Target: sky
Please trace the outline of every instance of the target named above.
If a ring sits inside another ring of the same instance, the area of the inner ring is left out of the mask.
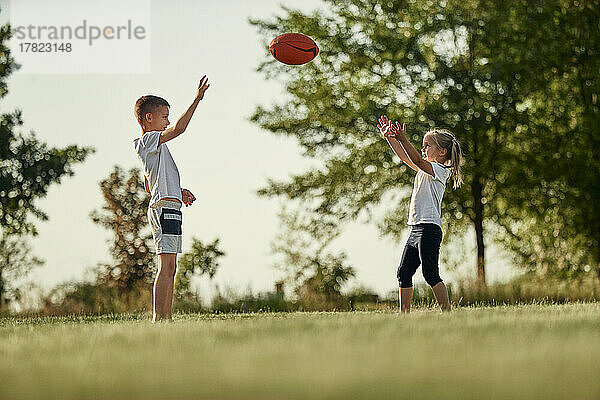
[[[304,172],[312,163],[302,157],[295,139],[277,137],[248,121],[256,107],[282,101],[286,96],[281,82],[264,78],[255,68],[270,56],[265,47],[267,43],[248,22],[248,18],[268,18],[283,14],[281,5],[308,11],[324,6],[318,0],[213,0],[175,1],[150,1],[150,67],[146,73],[17,73],[8,78],[9,93],[1,102],[0,112],[22,109],[24,122],[23,131],[34,131],[38,138],[51,146],[62,147],[72,144],[95,147],[96,152],[74,168],[75,175],[50,188],[48,195],[37,203],[49,216],[49,221],[37,223],[39,235],[30,241],[34,254],[46,262],[31,274],[31,281],[45,290],[63,282],[89,277],[91,268],[102,262],[110,262],[109,245],[112,233],[91,222],[90,212],[101,208],[103,200],[98,184],[118,165],[127,169],[141,166],[131,143],[141,132],[133,113],[134,100],[147,93],[166,98],[171,105],[170,119],[173,124],[192,102],[199,79],[206,74],[211,85],[184,134],[168,144],[180,171],[182,186],[190,189],[198,199],[192,207],[184,208],[184,253],[194,237],[206,243],[218,237],[226,254],[214,279],[202,278],[194,283],[205,299],[213,294],[216,286],[238,292],[271,290],[282,274],[272,267],[276,258],[270,253],[270,243],[278,231],[278,214],[282,200],[259,198],[255,193],[269,178],[284,179],[291,174]],[[332,249],[345,251],[358,276],[349,286],[362,285],[384,295],[397,288],[395,274],[404,243],[381,237],[374,224],[351,223],[332,245]],[[506,280],[515,273],[507,256],[492,248],[488,253],[488,282]],[[441,264],[441,277],[450,282],[474,274],[475,250],[470,249],[462,267],[452,272]],[[8,0],[0,0],[0,22],[7,23]],[[415,282],[424,282],[418,271]]]

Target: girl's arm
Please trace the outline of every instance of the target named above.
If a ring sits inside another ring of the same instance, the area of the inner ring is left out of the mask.
[[[388,120],[387,116],[382,116],[379,120],[378,128],[396,155],[413,170],[418,171],[417,166],[411,161],[402,145],[393,135],[390,129],[391,125],[391,121]]]
[[[418,167],[411,161],[401,143],[392,136],[388,136],[386,139],[388,143],[396,155],[405,163],[411,168],[416,171],[418,171]]]
[[[389,129],[394,137],[397,139],[405,150],[408,157],[419,169],[432,176],[435,176],[432,165],[431,163],[421,157],[421,155],[414,147],[410,142],[406,135],[405,123],[400,126],[399,122],[396,121],[395,124],[391,124]]]

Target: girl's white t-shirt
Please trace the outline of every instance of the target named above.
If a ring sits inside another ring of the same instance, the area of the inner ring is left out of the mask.
[[[182,200],[179,171],[171,154],[165,142],[159,145],[161,132],[157,131],[143,133],[142,137],[134,140],[134,145],[137,153],[144,167],[144,174],[148,179],[151,196],[149,207],[163,198],[176,198]]]
[[[419,169],[416,175],[411,198],[408,222],[409,226],[424,223],[431,223],[436,224],[442,227],[441,220],[441,205],[445,189],[446,182],[450,175],[450,169],[439,163],[431,163],[435,176],[432,176]]]

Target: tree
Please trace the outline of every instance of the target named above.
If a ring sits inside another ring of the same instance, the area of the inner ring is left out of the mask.
[[[137,167],[125,172],[120,166],[115,166],[109,176],[100,183],[105,202],[101,210],[94,210],[90,215],[93,221],[111,231],[114,235],[109,248],[114,262],[100,264],[96,270],[95,282],[72,282],[59,286],[44,299],[44,311],[52,314],[75,313],[92,313],[123,312],[143,309],[150,304],[150,295],[156,267],[156,261],[151,230],[148,224],[147,216],[149,197],[145,190],[140,171]],[[218,259],[225,254],[219,247],[219,238],[206,245],[194,237],[191,251],[183,254],[179,260],[175,286],[175,293],[180,301],[191,294],[190,283],[192,277],[207,274],[212,278],[219,267]]]
[[[525,23],[519,25],[523,33],[517,37],[526,37],[531,45],[526,57],[519,59],[522,85],[527,87],[527,98],[519,105],[528,118],[515,127],[518,151],[512,161],[512,178],[527,189],[507,193],[504,200],[512,205],[496,220],[503,230],[504,243],[513,249],[520,263],[530,269],[565,277],[594,270],[600,280],[600,199],[600,137],[598,130],[600,119],[598,96],[599,91],[600,49],[600,9],[589,1],[578,2],[555,0],[542,2],[533,7],[522,7],[515,11]]]
[[[284,272],[287,281],[291,283],[295,293],[300,300],[309,300],[317,303],[328,302],[338,302],[342,299],[341,290],[344,284],[351,278],[355,276],[355,269],[347,264],[345,252],[332,253],[328,251],[328,247],[335,238],[339,236],[340,232],[333,218],[325,218],[321,215],[304,214],[299,211],[288,211],[284,209],[279,214],[282,229],[272,243],[272,252],[280,257],[275,267]]]
[[[216,273],[219,266],[218,259],[227,254],[219,248],[219,238],[206,245],[196,238],[193,238],[191,250],[182,255],[178,261],[177,271],[174,286],[175,298],[180,299],[191,296],[193,294],[191,290],[191,280],[194,276],[198,277],[203,275],[207,275],[212,279]]]
[[[127,293],[150,288],[156,268],[154,253],[151,249],[153,245],[152,234],[147,222],[147,213],[149,201],[149,197],[145,191],[140,171],[136,168],[131,169],[126,173],[120,166],[115,166],[109,176],[100,183],[101,188],[105,201],[101,211],[96,210],[91,213],[91,217],[94,222],[112,231],[114,235],[110,249],[115,262],[108,264],[101,264],[98,277],[101,283],[119,288],[122,292]]]
[[[269,21],[251,20],[269,38],[282,31],[303,32],[314,38],[324,51],[312,62],[299,68],[290,68],[272,60],[262,63],[258,69],[268,77],[284,77],[289,100],[270,108],[258,107],[251,120],[275,134],[296,137],[305,156],[321,161],[319,166],[285,181],[270,180],[260,194],[268,196],[284,196],[290,199],[316,200],[316,213],[335,215],[341,222],[364,214],[369,222],[373,210],[388,194],[397,205],[379,225],[384,233],[399,237],[405,226],[412,176],[405,165],[398,167],[386,145],[375,133],[376,118],[383,113],[407,123],[414,142],[419,142],[427,130],[435,126],[449,128],[458,138],[466,155],[464,189],[446,192],[443,207],[443,223],[447,233],[460,233],[470,226],[475,232],[477,255],[477,281],[485,286],[485,245],[486,223],[510,226],[519,221],[528,199],[513,194],[523,190],[523,183],[539,184],[534,165],[523,152],[521,127],[532,123],[526,104],[544,83],[538,75],[542,56],[561,46],[560,42],[536,41],[545,37],[553,37],[554,19],[547,19],[552,7],[532,7],[528,1],[511,2],[455,0],[440,2],[399,1],[383,3],[372,0],[328,0],[328,12],[317,11],[307,15],[285,8],[285,15]]]
[[[13,112],[0,114],[0,234],[2,242],[1,250],[6,263],[0,263],[0,299],[5,298],[9,279],[16,279],[23,276],[33,266],[39,264],[39,259],[28,255],[29,249],[26,244],[22,246],[14,236],[36,234],[34,222],[29,218],[32,216],[42,221],[48,220],[46,213],[36,205],[36,200],[45,197],[51,184],[59,184],[64,176],[70,176],[74,174],[73,166],[77,163],[83,162],[88,155],[93,152],[92,148],[73,145],[62,148],[49,147],[46,143],[39,141],[33,133],[26,135],[16,131],[23,123],[21,111],[17,110]],[[10,74],[19,67],[14,61],[6,44],[11,35],[9,24],[0,27],[0,100],[8,93],[7,80]]]
[[[20,296],[19,289],[13,284],[20,278],[24,277],[32,270],[37,267],[42,265],[43,261],[32,254],[29,244],[21,237],[5,234],[0,239],[0,311],[7,307],[11,300],[18,300]]]
[[[31,215],[41,220],[48,220],[47,215],[34,204],[36,200],[45,196],[51,183],[60,183],[63,176],[70,176],[74,174],[73,165],[83,161],[94,149],[72,145],[64,148],[53,148],[38,140],[33,133],[25,135],[14,131],[23,124],[21,112],[17,110],[11,113],[0,114],[0,225],[6,234],[35,233],[35,226],[27,218]],[[0,26],[0,98],[4,97],[8,91],[6,82],[9,75],[18,68],[6,43],[11,35],[9,25]]]
[[[550,62],[550,70],[546,75],[547,83],[532,101],[531,113],[536,123],[532,127],[537,135],[542,135],[544,145],[549,147],[552,157],[544,158],[540,171],[541,177],[550,183],[541,188],[542,207],[559,207],[561,211],[559,216],[550,220],[561,227],[553,229],[553,235],[564,243],[578,237],[580,245],[569,249],[574,255],[571,270],[586,271],[592,264],[600,280],[600,191],[600,103],[598,98],[600,93],[600,32],[598,28],[600,21],[600,8],[591,2],[570,2],[562,1],[554,9],[555,15],[559,15],[557,33],[562,39],[562,45],[553,53],[547,55]],[[583,250],[584,257],[576,257]],[[550,248],[556,248],[555,240]]]

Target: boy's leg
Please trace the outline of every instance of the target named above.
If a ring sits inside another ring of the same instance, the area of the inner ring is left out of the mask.
[[[161,253],[158,257],[158,272],[154,283],[153,298],[153,322],[160,319],[171,318],[174,272],[176,268],[176,264],[177,254],[165,253]]]
[[[175,257],[174,264],[174,266],[171,279],[169,281],[169,288],[167,291],[168,298],[166,303],[167,309],[166,311],[170,319],[171,313],[172,315],[172,310],[174,291],[174,282],[176,273],[177,265],[176,266],[177,257]],[[175,256],[177,256],[176,253]]]
[[[174,280],[176,268],[177,253],[181,253],[181,233],[182,216],[180,210],[181,204],[164,200],[160,200],[154,206],[149,208],[148,215],[149,221],[152,228],[155,245],[158,253],[158,269],[153,290],[153,320],[162,319],[171,317],[172,304],[173,300]]]
[[[442,311],[450,311],[451,309],[447,288],[443,282],[440,282],[432,287],[435,297],[439,304]]]

